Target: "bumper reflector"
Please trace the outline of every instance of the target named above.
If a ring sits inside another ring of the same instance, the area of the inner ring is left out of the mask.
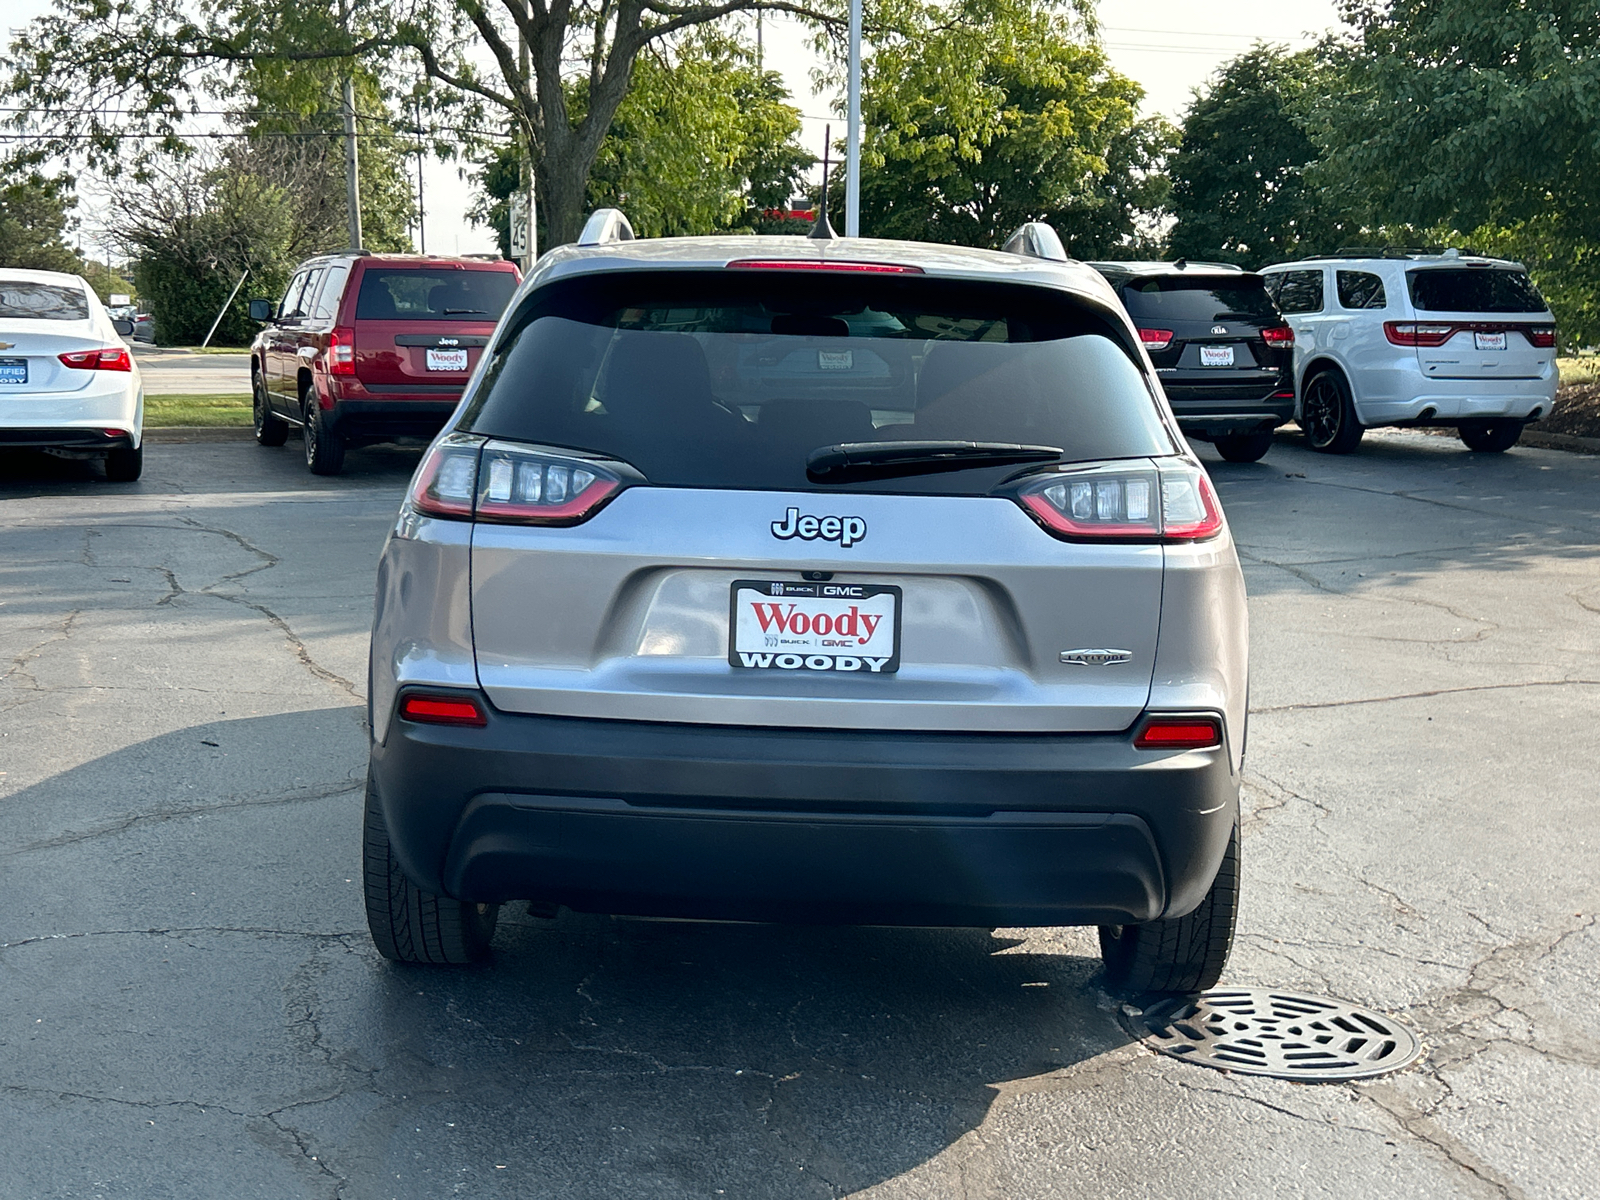
[[[488,725],[486,716],[476,701],[466,697],[417,694],[408,694],[401,700],[400,715],[404,719],[419,723],[481,727]]]
[[[1215,717],[1156,717],[1149,719],[1135,739],[1135,747],[1141,749],[1199,749],[1217,746],[1221,743],[1220,723]]]

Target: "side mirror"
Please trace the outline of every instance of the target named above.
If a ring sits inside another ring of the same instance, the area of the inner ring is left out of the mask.
[[[249,302],[249,316],[251,320],[258,322],[270,322],[273,318],[273,306],[271,300],[259,299],[254,299]]]
[[[134,329],[133,322],[125,318],[116,318],[112,320],[112,327],[118,335],[124,337],[128,337],[132,336]]]

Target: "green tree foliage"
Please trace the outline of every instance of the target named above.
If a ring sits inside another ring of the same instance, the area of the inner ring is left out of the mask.
[[[1342,76],[1317,49],[1291,53],[1280,47],[1259,45],[1225,65],[1204,94],[1197,97],[1184,118],[1180,146],[1169,167],[1172,184],[1171,211],[1176,220],[1169,236],[1169,252],[1175,256],[1236,263],[1251,267],[1330,251],[1359,238],[1360,223],[1350,210],[1360,205],[1362,197],[1345,192],[1337,199],[1308,179],[1322,155],[1308,125],[1321,106],[1344,86]]]
[[[83,266],[76,252],[64,240],[69,224],[71,208],[75,205],[71,179],[60,175],[50,177],[33,170],[0,186],[0,267],[79,272]]]
[[[880,30],[863,71],[862,232],[869,235],[998,247],[1019,224],[1036,219],[1053,224],[1071,254],[1085,258],[1138,254],[1167,193],[1161,166],[1176,135],[1164,120],[1137,115],[1143,89],[1111,69],[1095,36],[1091,9],[1068,9],[1038,0],[895,0],[877,13]],[[830,212],[842,211],[843,188],[829,196]]]
[[[1594,202],[1595,179],[1600,178],[1600,7],[1590,0],[1394,0],[1352,6],[1347,14],[1359,31],[1349,59],[1349,89],[1326,105],[1318,137],[1328,149],[1317,179],[1329,190],[1355,192],[1385,220],[1465,230],[1467,239],[1525,259],[1553,305],[1568,341],[1600,341],[1600,206]]]

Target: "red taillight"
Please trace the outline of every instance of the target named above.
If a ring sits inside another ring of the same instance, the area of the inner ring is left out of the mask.
[[[866,261],[822,260],[757,260],[731,260],[726,266],[731,269],[830,271],[900,274],[924,274],[923,269],[915,266]]]
[[[1543,326],[1532,325],[1523,327],[1523,332],[1527,339],[1535,348],[1554,348],[1556,344],[1556,328],[1552,326]]]
[[[1142,343],[1147,350],[1163,350],[1170,345],[1174,335],[1172,330],[1148,329],[1141,328],[1138,332]]]
[[[1457,331],[1457,326],[1449,323],[1393,322],[1385,322],[1383,327],[1388,340],[1394,345],[1416,347],[1436,347],[1444,345]]]
[[[1292,349],[1295,343],[1295,336],[1291,327],[1284,325],[1283,326],[1262,328],[1261,334],[1267,345],[1272,348],[1285,349]]]
[[[131,358],[126,347],[117,346],[58,354],[58,359],[67,367],[77,369],[131,372],[132,368]]]
[[[1218,534],[1224,525],[1220,506],[1204,472],[1187,463],[1165,462],[1158,465],[1147,461],[1143,466],[1114,463],[1063,471],[1026,483],[1015,498],[1051,532],[1067,540],[1201,540]]]
[[[1141,749],[1187,750],[1217,747],[1221,745],[1221,723],[1216,717],[1171,716],[1150,717],[1135,738],[1135,747]]]
[[[399,714],[403,719],[420,723],[480,727],[487,726],[487,716],[476,701],[466,697],[412,693],[402,697]]]
[[[327,361],[329,373],[335,375],[355,375],[355,363],[354,330],[349,327],[336,327],[330,331]]]
[[[587,519],[624,486],[616,472],[590,461],[530,450],[510,443],[485,441],[470,435],[451,435],[433,446],[419,468],[409,497],[414,508],[429,515],[507,524],[572,525]]]

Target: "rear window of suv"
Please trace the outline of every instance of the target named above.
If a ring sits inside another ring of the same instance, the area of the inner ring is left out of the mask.
[[[1546,303],[1525,272],[1502,268],[1427,268],[1407,271],[1407,280],[1413,305],[1420,311],[1489,313],[1541,313],[1546,311]]]
[[[1131,316],[1137,321],[1210,321],[1245,318],[1278,319],[1278,312],[1259,277],[1230,275],[1222,277],[1167,276],[1133,280],[1123,285],[1122,298]]]
[[[363,275],[355,313],[358,320],[406,320],[496,322],[516,289],[516,278],[512,272],[501,270],[390,268],[368,268]]]
[[[508,327],[459,428],[485,435],[585,451],[628,462],[653,483],[673,486],[835,491],[842,485],[809,480],[805,463],[812,450],[847,443],[933,440],[1000,442],[1059,448],[1064,461],[1169,455],[1177,452],[1137,361],[1104,317],[1066,294],[1039,288],[943,281],[914,276],[867,276],[730,270],[713,272],[612,272],[552,284]],[[1020,469],[1014,464],[851,482],[852,490],[982,495]]]

